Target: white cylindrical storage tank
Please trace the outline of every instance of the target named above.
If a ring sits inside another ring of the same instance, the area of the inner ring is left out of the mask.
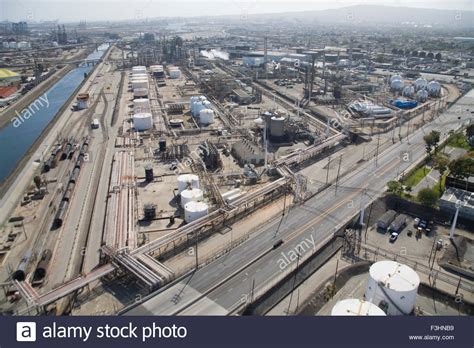
[[[394,80],[391,84],[390,86],[393,91],[402,91],[404,87],[404,84],[402,80]]]
[[[181,206],[184,208],[188,202],[198,202],[203,200],[204,198],[203,191],[199,189],[195,188],[190,188],[192,189],[186,189],[181,192]]]
[[[282,117],[273,116],[271,119],[270,131],[270,135],[273,137],[280,137],[284,136],[285,132],[284,131],[285,119],[286,118]]]
[[[138,131],[142,131],[150,129],[153,127],[153,118],[151,113],[139,113],[133,115],[133,120],[134,128]]]
[[[132,73],[135,74],[135,73],[140,74],[146,74],[146,67],[144,66],[135,66],[133,67],[132,68]]]
[[[181,71],[178,69],[174,70],[170,70],[169,73],[171,79],[177,79],[181,77]]]
[[[200,188],[200,181],[199,176],[192,174],[185,174],[178,176],[177,180],[178,184],[178,192],[179,194],[183,191],[189,188],[193,188],[198,189]]]
[[[132,76],[132,80],[135,79],[147,79],[148,77],[148,75],[147,74],[139,73],[133,73]]]
[[[414,310],[416,299],[420,279],[418,275],[414,270],[407,266],[394,261],[380,261],[371,266],[369,272],[369,278],[365,294],[365,300],[373,303],[381,308],[386,308],[387,315],[408,315]]]
[[[134,102],[134,112],[135,114],[144,113],[149,113],[151,112],[150,108],[150,104],[149,99],[145,98],[141,98],[143,99],[134,99],[133,104]]]
[[[440,96],[441,92],[441,84],[437,81],[431,81],[427,86],[427,90],[430,96],[435,97],[436,97]]]
[[[261,129],[265,127],[264,126],[265,121],[260,117],[259,117],[254,120],[254,122],[255,126]]]
[[[205,125],[214,123],[214,111],[210,109],[203,109],[205,110],[201,110],[199,115],[200,123]]]
[[[413,86],[405,86],[402,93],[404,97],[412,98],[414,96],[415,92],[415,90]]]
[[[428,98],[428,92],[425,90],[423,89],[418,91],[416,97],[419,102],[425,102]]]
[[[338,301],[332,309],[331,314],[333,316],[386,316],[385,312],[374,304],[370,302],[358,299],[345,299],[347,300]]]
[[[185,217],[185,221],[186,223],[190,223],[199,219],[207,215],[209,210],[209,209],[208,205],[204,202],[198,202],[192,201],[187,203],[184,207]]]
[[[426,79],[422,78],[420,78],[415,81],[415,87],[417,91],[423,89],[425,89],[428,83]]]
[[[148,81],[147,79],[144,79],[140,80],[136,80],[132,81],[132,86],[133,90],[137,89],[144,88],[148,89]]]
[[[392,77],[391,75],[390,82],[391,83],[394,81],[398,80],[402,81],[402,77],[399,75],[393,75]]]
[[[133,90],[134,98],[147,98],[148,96],[148,89],[146,88],[138,88]]]

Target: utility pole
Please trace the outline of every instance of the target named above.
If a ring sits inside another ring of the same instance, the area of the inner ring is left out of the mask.
[[[342,159],[342,155],[340,155],[338,170],[336,179],[335,190],[335,195],[337,195],[338,182],[339,178],[341,165]]]
[[[367,221],[365,232],[365,243],[367,243],[367,237],[368,229],[370,224],[370,220],[373,206],[373,202],[370,207]]]
[[[379,153],[380,139],[380,133],[379,133],[377,141],[377,145],[375,159],[375,165],[377,168],[378,164],[378,157]]]
[[[331,156],[329,156],[328,159],[327,169],[326,178],[326,185],[328,184],[329,174],[330,165],[331,161]]]

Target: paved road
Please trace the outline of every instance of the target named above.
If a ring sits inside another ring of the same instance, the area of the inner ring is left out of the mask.
[[[421,159],[425,154],[423,135],[437,128],[444,138],[450,130],[460,127],[462,122],[473,119],[474,115],[469,112],[474,109],[474,90],[459,101],[459,106],[451,109],[430,125],[419,130],[401,143],[397,143],[381,154],[378,159],[360,165],[359,170],[348,174],[341,181],[338,190],[332,187],[309,200],[302,206],[295,206],[282,222],[278,221],[263,228],[247,241],[223,257],[199,270],[182,281],[127,312],[128,315],[171,315],[175,314],[198,315],[224,314],[230,311],[251,296],[253,286],[254,294],[264,287],[271,286],[273,281],[282,273],[295,267],[297,260],[293,260],[290,265],[283,267],[285,258],[289,259],[299,249],[302,259],[314,251],[316,246],[332,235],[339,226],[347,221],[360,210],[362,200],[364,205],[368,205],[369,201],[384,192],[386,183],[410,168],[416,160]],[[286,242],[276,250],[271,250],[274,243],[281,238]],[[262,255],[257,261],[245,268],[245,263],[258,257]],[[405,156],[399,155],[408,152],[411,160],[406,162],[402,161]],[[232,278],[225,281],[227,276],[235,274]]]

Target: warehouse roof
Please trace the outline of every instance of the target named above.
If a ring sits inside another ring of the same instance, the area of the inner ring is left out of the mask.
[[[15,77],[19,77],[19,74],[16,73],[8,69],[0,69],[0,79],[5,79]]]

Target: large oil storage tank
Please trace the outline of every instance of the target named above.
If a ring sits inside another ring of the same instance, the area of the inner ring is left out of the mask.
[[[391,82],[390,87],[392,91],[402,91],[405,86],[402,80],[395,80]]]
[[[415,88],[412,86],[405,86],[403,90],[402,95],[408,98],[413,98],[415,94]]]
[[[415,87],[416,91],[418,91],[426,88],[428,83],[426,79],[422,78],[420,78],[415,81]]]
[[[132,86],[133,90],[143,88],[148,88],[148,80],[146,79],[140,79],[138,80],[133,80],[132,82]]]
[[[416,95],[416,99],[420,102],[425,102],[428,98],[429,95],[427,91],[423,89],[421,90],[419,90]]]
[[[133,90],[133,94],[135,99],[138,98],[147,98],[148,96],[148,88],[138,88]]]
[[[185,190],[189,188],[194,188],[199,189],[200,187],[200,181],[199,176],[192,174],[185,174],[178,176],[177,180],[178,182],[178,192],[180,193]]]
[[[151,111],[150,106],[150,102],[148,98],[142,98],[140,99],[134,99],[133,104],[134,102],[134,109],[133,109],[135,114],[142,113],[150,113]]]
[[[189,188],[191,189],[186,189],[181,192],[181,206],[184,208],[188,202],[198,202],[203,200],[204,198],[203,190],[195,188]]]
[[[365,294],[365,300],[373,303],[379,307],[385,310],[388,315],[408,315],[413,311],[415,304],[420,279],[418,275],[414,270],[407,266],[394,261],[380,261],[371,266],[369,272],[369,278]]]
[[[395,81],[397,80],[402,81],[403,81],[402,77],[399,75],[395,75],[391,76],[390,80],[390,84]]]
[[[374,304],[370,302],[358,299],[344,299],[346,300],[338,301],[333,307],[331,313],[332,316],[386,316],[386,313],[380,308]]]
[[[153,118],[151,113],[139,113],[133,115],[133,120],[134,128],[138,131],[142,131],[150,129],[153,127]]]
[[[441,93],[441,84],[437,81],[434,80],[427,84],[427,90],[430,96],[435,97],[439,97]]]
[[[144,66],[135,66],[133,67],[132,68],[132,73],[135,74],[146,74],[146,67]]]
[[[200,111],[199,115],[199,119],[200,123],[206,125],[214,123],[214,111],[210,109],[204,109]]]
[[[199,219],[207,215],[209,210],[208,205],[204,202],[198,202],[192,201],[187,203],[184,207],[185,217],[185,222],[190,223]]]
[[[176,68],[177,69],[173,69],[169,70],[169,74],[171,79],[179,79],[181,76],[181,72],[180,70]]]
[[[273,116],[271,119],[270,129],[270,133],[271,137],[275,138],[279,138],[284,136],[285,134],[285,118],[283,117]]]

